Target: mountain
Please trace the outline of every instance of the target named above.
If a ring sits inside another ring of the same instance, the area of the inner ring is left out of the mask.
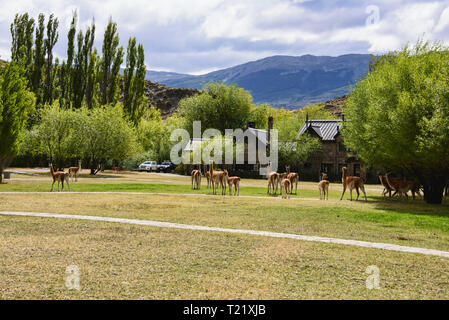
[[[193,88],[200,89],[209,82],[223,82],[227,84],[235,84],[250,91],[256,103],[270,103],[272,106],[295,109],[304,107],[308,103],[316,103],[330,100],[348,94],[352,86],[367,72],[372,55],[349,54],[336,57],[307,55],[301,56],[274,56],[198,76],[173,73],[151,71],[147,73],[149,80],[158,82],[174,88]]]

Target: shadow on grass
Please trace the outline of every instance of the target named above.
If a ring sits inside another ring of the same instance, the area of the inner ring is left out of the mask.
[[[391,199],[387,199],[382,197],[371,197],[376,199],[378,201],[371,201],[374,205],[375,209],[387,211],[393,211],[399,213],[403,213],[417,215],[448,217],[449,219],[449,197],[443,198],[443,202],[441,205],[435,204],[428,204],[422,199],[415,199],[409,198],[409,200],[396,198]]]

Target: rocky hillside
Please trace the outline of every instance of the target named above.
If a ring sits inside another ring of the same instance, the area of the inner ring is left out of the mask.
[[[146,81],[145,95],[149,100],[149,105],[153,105],[160,109],[163,119],[169,116],[175,112],[178,106],[180,100],[186,97],[192,96],[201,92],[200,90],[195,89],[177,88],[173,88],[154,82]]]
[[[338,117],[341,117],[343,113],[343,107],[346,100],[349,96],[347,95],[340,97],[324,102],[324,106],[326,110],[327,110],[334,115]]]

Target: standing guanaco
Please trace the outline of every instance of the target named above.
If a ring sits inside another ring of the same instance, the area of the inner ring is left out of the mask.
[[[239,196],[239,189],[240,177],[235,176],[231,177],[229,177],[229,174],[227,170],[224,170],[224,173],[228,184],[230,195],[232,195],[232,185],[234,185],[234,196],[235,196],[237,192],[237,196]]]
[[[69,183],[69,174],[68,172],[60,171],[54,171],[54,169],[52,163],[50,163],[50,172],[52,176],[53,180],[51,191],[52,193],[56,180],[58,183],[58,192],[60,191],[59,186],[61,182],[62,186],[62,192],[64,188],[64,181],[66,182],[69,189],[69,191],[71,191]]]
[[[75,179],[75,182],[77,182],[77,177],[79,172],[80,174],[82,169],[81,166],[81,160],[78,160],[78,166],[76,167],[69,167],[68,172],[71,179],[72,177],[72,182],[73,180],[73,175]]]
[[[213,162],[211,159],[210,162],[209,169],[210,173],[213,191],[213,194],[216,195],[216,191],[218,187],[219,182],[220,183],[222,190],[222,195],[225,195],[226,193],[226,185],[224,179],[224,172],[222,171],[214,171]]]
[[[295,184],[295,194],[297,194],[297,190],[299,179],[299,174],[294,172],[290,172],[290,166],[286,166],[287,178],[290,180],[291,184],[291,190],[290,192],[292,195],[293,191],[293,184]]]
[[[350,191],[351,200],[352,202],[352,190],[355,189],[357,193],[357,197],[356,200],[358,200],[359,196],[359,188],[363,193],[365,197],[365,201],[367,201],[366,193],[364,187],[364,182],[362,178],[354,176],[348,176],[347,173],[347,168],[343,166],[342,171],[342,178],[343,190],[342,195],[340,200],[342,200],[347,187]]]
[[[267,176],[268,179],[267,194],[273,194],[277,194],[278,190],[279,178],[279,174],[276,172],[272,171],[272,166],[271,162],[269,162],[268,171],[269,169]],[[276,183],[276,190],[274,193],[274,189]],[[271,193],[270,192],[271,189]]]
[[[283,199],[290,198],[290,191],[291,183],[289,179],[285,177],[285,178],[282,179],[281,184],[281,194]]]
[[[323,173],[322,176],[322,178],[318,185],[318,186],[320,193],[320,200],[326,200],[326,196],[328,201],[328,190],[330,182],[327,179],[327,174]]]
[[[200,189],[201,181],[201,170],[200,165],[199,163],[197,169],[193,170],[192,169],[191,175],[192,189]]]
[[[211,180],[210,172],[207,170],[206,169],[206,165],[204,165],[204,176],[206,177],[207,181],[207,188],[210,188]]]

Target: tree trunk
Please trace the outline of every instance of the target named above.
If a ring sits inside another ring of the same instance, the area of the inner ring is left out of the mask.
[[[4,169],[2,165],[0,163],[0,183],[2,183],[3,179],[3,173]]]
[[[443,196],[443,195],[445,184],[443,180],[436,177],[431,177],[434,179],[428,179],[424,182],[423,186],[424,192],[424,198],[428,204],[442,204]]]

